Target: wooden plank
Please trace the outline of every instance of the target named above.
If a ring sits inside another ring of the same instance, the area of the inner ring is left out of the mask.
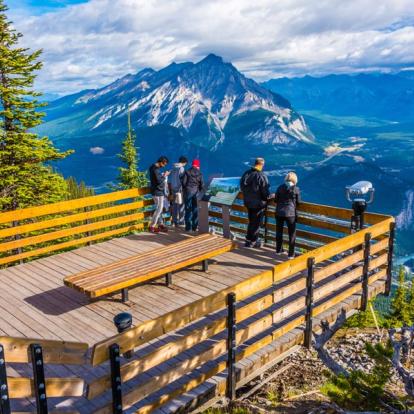
[[[130,231],[137,230],[141,230],[145,228],[145,224],[141,223],[139,224],[129,225],[119,228],[103,232],[89,236],[76,239],[44,247],[14,255],[0,258],[0,265],[10,263],[32,257],[54,252],[60,250],[98,240],[123,234]]]
[[[98,365],[108,359],[108,346],[114,343],[120,344],[122,354],[123,353],[162,335],[184,326],[204,316],[219,310],[225,307],[228,293],[232,292],[236,293],[238,300],[243,300],[269,287],[273,284],[273,271],[266,271],[253,277],[238,283],[221,291],[195,301],[178,309],[163,315],[155,319],[140,324],[121,334],[112,337],[98,343],[94,347],[92,353],[92,365]]]
[[[347,289],[339,293],[335,296],[327,301],[326,301],[319,305],[314,307],[313,315],[316,316],[322,313],[331,307],[341,302],[345,299],[354,294],[362,290],[361,284],[355,284]],[[369,279],[369,283],[371,284],[380,279],[386,277],[386,269],[383,269],[373,275]]]
[[[370,260],[369,266],[369,270],[371,271],[383,265],[388,264],[388,253],[385,253],[380,256]]]
[[[102,204],[120,200],[139,197],[149,193],[148,187],[143,189],[132,189],[114,192],[71,200],[28,208],[15,210],[2,213],[0,213],[0,224],[9,222],[22,220],[50,214],[60,213],[65,211],[78,209],[80,208]]]
[[[80,378],[46,378],[46,392],[48,397],[80,397],[83,395],[84,387],[84,380]],[[33,379],[24,377],[14,378],[9,377],[8,380],[10,398],[29,398],[35,396],[34,389],[34,383]]]
[[[364,254],[362,249],[358,251],[330,264],[329,264],[322,268],[315,270],[314,281],[318,282],[328,277],[345,269],[350,266],[355,264],[364,259]]]
[[[0,252],[8,251],[22,247],[33,245],[66,237],[100,229],[135,221],[142,220],[144,217],[143,213],[135,213],[127,215],[92,223],[46,233],[40,235],[28,237],[3,243],[0,244]]]
[[[43,349],[43,357],[45,363],[60,364],[75,364],[82,365],[87,362],[86,354],[88,350],[88,343],[72,342],[27,338],[21,338],[5,336],[0,336],[0,344],[2,344],[5,350],[6,362],[11,363],[27,363],[31,361],[29,347],[33,343],[41,345]]]
[[[389,248],[389,237],[386,237],[377,242],[372,244],[370,250],[371,255],[376,254],[380,252]]]
[[[72,223],[84,221],[108,215],[118,214],[127,211],[139,209],[152,203],[152,200],[147,200],[143,201],[140,201],[122,204],[110,207],[93,210],[88,211],[45,220],[13,227],[2,229],[0,229],[0,238],[3,238],[19,234],[20,235],[35,231],[52,228]]]
[[[298,215],[297,223],[318,228],[320,228],[342,233],[350,234],[351,232],[350,226],[346,226],[339,224],[321,220],[314,218],[302,216]]]

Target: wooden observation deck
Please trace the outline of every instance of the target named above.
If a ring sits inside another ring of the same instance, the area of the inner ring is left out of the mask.
[[[128,303],[122,303],[118,294],[94,300],[62,284],[65,277],[127,258],[135,254],[195,237],[180,230],[158,235],[145,232],[146,221],[151,212],[152,202],[143,190],[127,190],[0,214],[0,387],[3,412],[159,413],[188,412],[202,403],[224,394],[232,398],[235,389],[256,376],[296,346],[304,343],[310,345],[311,333],[320,330],[320,321],[333,322],[341,312],[348,315],[367,304],[367,299],[390,290],[394,226],[393,217],[370,213],[365,214],[366,228],[353,233],[350,229],[351,210],[306,203],[301,203],[298,221],[297,257],[289,262],[285,255],[276,255],[273,246],[275,228],[273,206],[268,209],[264,237],[267,245],[259,249],[244,248],[242,243],[234,250],[215,257],[206,273],[197,264],[177,272],[170,287],[157,279],[130,289]],[[201,231],[211,231],[242,240],[247,220],[244,208],[239,198],[231,207],[201,203]],[[121,312],[129,312],[133,318],[133,327],[118,335],[112,319]]]

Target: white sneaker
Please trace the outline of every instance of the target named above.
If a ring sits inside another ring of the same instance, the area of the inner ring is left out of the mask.
[[[295,256],[288,256],[288,260],[291,260],[295,258]]]

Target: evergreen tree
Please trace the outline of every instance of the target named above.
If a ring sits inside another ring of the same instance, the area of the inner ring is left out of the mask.
[[[128,109],[128,127],[127,134],[122,144],[122,153],[118,155],[121,160],[126,166],[118,168],[120,172],[117,179],[118,183],[117,189],[122,189],[141,188],[147,186],[147,180],[146,173],[138,170],[139,158],[135,144],[136,144],[136,136],[131,124],[131,119],[130,112]]]
[[[80,181],[79,184],[74,177],[68,177],[66,180],[68,191],[67,199],[74,199],[91,196],[95,195],[95,192],[93,188],[89,187],[87,187],[84,181]]]
[[[411,324],[414,323],[414,278],[412,278],[411,281],[411,283],[409,295],[409,301],[408,305],[411,322]]]
[[[399,270],[398,281],[398,286],[395,294],[392,300],[391,305],[391,310],[389,319],[392,326],[402,326],[410,324],[410,312],[407,295],[407,289],[405,285],[405,271],[403,266],[400,266]]]
[[[0,210],[9,210],[37,204],[44,204],[61,200],[65,198],[67,190],[65,181],[62,176],[53,171],[48,163],[66,157],[70,152],[60,153],[46,137],[40,137],[32,132],[33,128],[40,124],[44,114],[36,110],[43,105],[37,99],[41,94],[37,93],[32,89],[36,71],[42,67],[42,63],[38,60],[42,50],[31,52],[26,48],[18,47],[19,40],[22,35],[14,30],[11,22],[7,20],[6,12],[8,9],[2,0],[0,0]]]

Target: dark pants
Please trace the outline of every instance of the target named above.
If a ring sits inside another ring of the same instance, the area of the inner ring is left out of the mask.
[[[255,243],[258,239],[260,226],[262,222],[264,215],[265,209],[263,208],[259,208],[255,209],[247,209],[248,211],[248,219],[249,221],[247,231],[246,240]]]
[[[280,217],[276,216],[276,252],[280,254],[283,250],[283,233],[284,223],[286,223],[288,231],[289,239],[289,250],[288,254],[290,257],[294,256],[294,252],[296,236],[296,217]]]
[[[198,204],[197,195],[192,195],[194,196],[187,196],[185,200],[185,229],[188,231],[193,230],[193,231],[197,230],[198,226]]]

